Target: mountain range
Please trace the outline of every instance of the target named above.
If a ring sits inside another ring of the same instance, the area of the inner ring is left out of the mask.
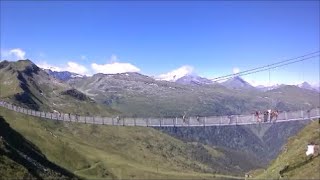
[[[21,60],[16,62],[2,61],[0,64],[0,70],[1,96],[11,101],[22,104],[26,106],[40,109],[64,111],[69,110],[78,113],[87,114],[99,112],[103,109],[107,109],[101,114],[109,114],[116,113],[125,116],[138,116],[147,117],[151,116],[170,117],[175,117],[184,115],[191,116],[203,116],[237,114],[249,114],[257,110],[263,110],[271,108],[275,108],[279,110],[297,110],[303,108],[310,108],[319,106],[319,93],[315,91],[294,86],[284,85],[272,90],[266,91],[262,91],[254,87],[239,77],[235,77],[222,83],[210,83],[210,80],[193,75],[191,75],[178,79],[177,82],[159,81],[151,77],[137,73],[104,74],[100,73],[92,76],[82,76],[67,72],[62,72],[58,73],[42,69],[37,66],[30,60]],[[87,107],[85,112],[81,112],[81,107]]]
[[[38,176],[37,165],[50,171],[39,176],[79,176],[89,178],[163,178],[173,175],[172,167],[177,178],[189,177],[183,170],[195,172],[190,177],[199,178],[208,175],[203,173],[237,175],[243,176],[245,172],[257,168],[263,168],[273,159],[277,156],[286,140],[305,126],[305,122],[296,122],[269,124],[257,124],[252,126],[181,128],[153,128],[101,126],[76,123],[45,121],[0,108],[2,128],[0,132],[4,139],[0,141],[0,150],[7,153],[0,160],[5,164],[0,166],[23,169],[23,173],[28,171],[27,167],[32,164],[34,173],[27,176]],[[66,72],[53,74],[40,68],[28,59],[14,62],[4,61],[0,62],[0,99],[39,111],[72,113],[80,115],[150,117],[175,117],[184,115],[189,116],[211,116],[239,114],[250,114],[257,110],[264,110],[271,108],[286,111],[319,107],[319,93],[313,90],[305,89],[297,86],[283,85],[266,91],[262,91],[252,86],[239,77],[235,77],[223,83],[210,83],[206,79],[193,76],[188,76],[176,82],[162,81],[137,73],[104,74],[100,73],[92,76],[80,76]],[[10,159],[13,155],[22,160],[14,163]],[[27,153],[29,157],[28,164],[22,161]],[[32,152],[38,152],[42,154],[40,158]],[[19,140],[24,146],[17,144],[15,139]],[[51,134],[55,134],[59,138],[54,138]],[[21,147],[23,151],[16,151]],[[0,167],[0,176],[3,172]],[[124,172],[118,172],[119,168]]]
[[[240,77],[239,76],[235,76],[235,77],[230,78],[225,81],[220,83],[222,85],[230,89],[239,89],[237,90],[245,89],[250,90],[257,89],[262,91],[266,91],[274,89],[281,87],[286,86],[286,84],[279,84],[268,86],[261,85],[255,86],[251,85],[251,84]],[[193,74],[188,74],[184,76],[175,80],[170,81],[175,82],[179,84],[188,85],[193,85],[197,86],[206,85],[217,83],[219,83],[206,78]],[[81,75],[79,74],[66,71],[53,71],[49,69],[42,69],[44,70],[49,74],[58,79],[62,81],[67,81],[74,78],[82,78],[86,77],[85,75]],[[308,83],[308,82],[304,82],[300,84],[295,85],[301,88],[310,90],[320,92],[319,86],[313,86]],[[127,73],[122,73],[125,74],[129,74]]]

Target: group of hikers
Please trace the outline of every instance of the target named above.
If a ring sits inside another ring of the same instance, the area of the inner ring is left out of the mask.
[[[263,112],[259,111],[256,111],[254,114],[257,122],[268,122],[269,119],[269,122],[276,121],[278,119],[279,111],[277,110],[272,110],[270,109]]]
[[[58,120],[59,119],[65,120],[65,115],[67,115],[67,120],[68,118],[71,122],[72,116],[70,113],[65,114],[60,112],[56,110],[53,110],[53,114],[55,114],[55,116]],[[75,121],[79,121],[79,117],[81,117],[77,114],[73,115],[75,119]]]

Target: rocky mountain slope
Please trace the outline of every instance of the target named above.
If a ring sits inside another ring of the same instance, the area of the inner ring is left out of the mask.
[[[227,88],[219,84],[208,84],[194,85],[164,81],[159,81],[144,75],[137,73],[123,73],[119,74],[97,74],[90,77],[73,79],[67,82],[72,86],[90,97],[100,103],[108,105],[117,110],[122,112],[128,116],[167,116],[198,115],[202,116],[252,113],[257,110],[263,111],[270,108],[274,108],[281,111],[286,110],[297,110],[303,108],[309,108],[319,106],[319,93],[309,91],[296,87],[296,89],[284,87],[278,91],[283,91],[282,94],[275,91],[269,92],[261,92],[239,78],[234,79],[234,81],[241,83],[240,88]],[[296,95],[302,98],[296,99]],[[288,92],[284,91],[288,88]]]
[[[78,74],[67,71],[53,71],[49,69],[42,69],[45,71],[50,75],[62,81],[66,81],[71,79],[74,78],[80,77],[80,78],[85,76]]]
[[[247,82],[240,77],[237,76],[220,83],[224,86],[230,89],[251,90],[255,90],[255,88]]]
[[[214,83],[210,80],[196,75],[187,75],[185,76],[184,76],[176,80],[175,82],[180,84],[191,85],[199,85],[212,84]]]
[[[186,113],[188,115],[216,115],[230,113],[238,113],[266,105],[267,101],[263,99],[258,101],[255,98],[248,94],[242,94],[238,92],[234,92],[218,84],[199,86],[194,86],[184,85],[172,82],[164,81],[157,81],[147,76],[136,73],[123,73],[110,75],[102,74],[97,74],[87,78],[77,79],[69,81],[70,85],[87,95],[98,102],[109,105],[113,108],[122,112],[129,116],[180,116]]]

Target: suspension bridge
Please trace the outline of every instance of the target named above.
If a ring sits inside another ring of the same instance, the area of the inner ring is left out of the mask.
[[[0,106],[1,106],[10,110],[27,115],[53,120],[60,121],[94,124],[120,126],[130,126],[163,127],[187,127],[210,126],[222,126],[245,125],[264,123],[264,124],[271,123],[287,122],[292,121],[308,120],[320,118],[320,107],[307,110],[280,112],[277,117],[273,120],[270,116],[270,112],[267,117],[263,117],[263,122],[259,121],[254,114],[220,116],[198,117],[200,116],[192,117],[183,117],[159,118],[153,117],[147,118],[135,117],[137,118],[115,116],[117,117],[86,116],[81,116],[69,113],[51,112],[43,112],[25,108],[4,101],[0,101]],[[233,74],[218,77],[210,80],[216,82],[229,79],[235,76],[243,76],[269,70],[269,84],[270,82],[270,70],[295,63],[318,58],[320,55],[320,51],[317,51],[289,59],[255,68]]]
[[[90,116],[80,116],[78,115],[54,112],[43,112],[25,108],[3,101],[0,101],[0,106],[13,111],[27,115],[51,120],[60,121],[80,123],[103,125],[120,126],[133,126],[156,127],[188,127],[225,126],[246,125],[263,123],[264,124],[273,123],[277,123],[295,121],[299,121],[303,120],[305,121],[320,118],[320,108],[316,108],[308,110],[293,111],[285,112],[280,112],[277,119],[270,119],[270,115],[267,117],[266,122],[258,122],[257,117],[253,114],[224,116],[192,117],[182,118],[184,117],[161,118],[149,117],[151,118],[144,118],[118,117],[120,116],[112,117]]]

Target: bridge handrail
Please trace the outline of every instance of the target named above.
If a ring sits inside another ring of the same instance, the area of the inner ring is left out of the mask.
[[[43,112],[37,111],[30,109],[21,107],[5,101],[0,100],[0,106],[4,107],[10,110],[29,115],[37,117],[41,117],[54,120],[60,121],[75,122],[93,124],[97,124],[121,126],[173,126],[214,126],[233,125],[256,124],[258,119],[252,114],[239,115],[219,116],[206,116],[208,117],[200,116],[188,117],[184,120],[180,117],[169,117],[164,118],[158,117],[151,117],[147,118],[141,117],[123,117],[115,116],[111,117],[91,116],[81,116],[73,114],[68,113],[54,112]],[[279,122],[299,120],[307,120],[313,118],[320,118],[320,107],[312,109],[310,109],[308,113],[306,110],[294,111],[285,111],[280,113],[277,120],[273,122]],[[267,121],[270,122],[270,116]]]

